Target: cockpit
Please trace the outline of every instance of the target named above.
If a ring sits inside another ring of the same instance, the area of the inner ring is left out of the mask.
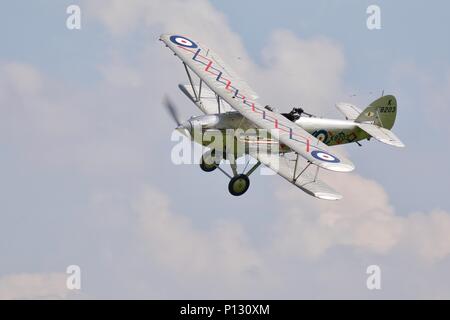
[[[294,108],[288,113],[282,113],[282,115],[288,119],[293,122],[297,121],[301,117],[304,112],[305,111],[301,108]]]
[[[315,117],[315,116],[304,111],[303,108],[298,107],[294,107],[289,113],[281,113],[283,116],[293,122],[294,122],[300,119],[300,117],[305,116],[311,117]],[[278,113],[278,109],[270,106],[268,105],[267,104],[264,108],[270,111]]]

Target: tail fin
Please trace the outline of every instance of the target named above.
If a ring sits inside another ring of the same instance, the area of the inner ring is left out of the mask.
[[[372,137],[381,142],[398,147],[403,147],[405,146],[396,135],[392,132],[390,130],[394,125],[397,113],[397,102],[395,97],[391,95],[384,96],[371,103],[355,120],[359,127]]]
[[[380,98],[371,103],[355,120],[355,122],[360,123],[370,123],[383,128],[390,130],[393,126],[395,122],[397,111],[397,103],[396,98],[392,95],[388,95]]]

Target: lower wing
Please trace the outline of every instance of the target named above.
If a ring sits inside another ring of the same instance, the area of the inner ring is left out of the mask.
[[[326,200],[341,200],[343,196],[338,193],[329,186],[317,178],[316,174],[311,173],[306,170],[304,170],[307,162],[297,158],[297,162],[280,155],[268,153],[260,153],[251,154],[258,159],[261,163],[270,168],[278,174],[308,194],[319,199]],[[298,164],[302,161],[303,166]]]

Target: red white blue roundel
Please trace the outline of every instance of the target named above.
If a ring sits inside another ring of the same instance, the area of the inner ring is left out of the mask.
[[[184,47],[192,48],[196,48],[198,47],[196,43],[185,37],[176,35],[174,35],[170,37],[170,40],[171,42]]]
[[[339,163],[340,161],[338,158],[332,155],[322,151],[315,150],[311,152],[311,155],[315,158],[326,162],[335,163]]]
[[[313,133],[314,138],[315,137],[322,142],[326,143],[326,142],[328,139],[328,132],[325,130],[318,130]]]

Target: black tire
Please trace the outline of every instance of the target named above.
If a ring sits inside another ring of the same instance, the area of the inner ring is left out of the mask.
[[[250,181],[247,175],[241,174],[232,178],[229,183],[228,188],[229,192],[234,196],[240,196],[244,194],[249,188],[250,184]]]
[[[206,164],[202,155],[200,163],[200,168],[205,172],[211,172],[215,170],[218,166],[215,162],[211,164]]]

